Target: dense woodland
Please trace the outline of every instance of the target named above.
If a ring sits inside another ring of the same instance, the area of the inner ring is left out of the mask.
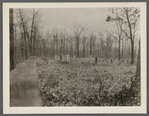
[[[72,57],[77,57],[75,58],[81,57],[81,58],[98,56],[98,58],[109,59],[115,59],[122,60],[124,59],[130,61],[133,65],[137,56],[139,37],[137,33],[139,18],[140,17],[139,13],[139,9],[133,8],[123,8],[119,9],[110,9],[109,12],[112,12],[113,16],[109,16],[104,20],[108,23],[115,23],[117,32],[109,32],[105,30],[103,34],[103,32],[96,33],[92,30],[90,30],[90,34],[86,32],[86,27],[78,25],[74,27],[71,34],[66,32],[67,31],[62,32],[55,28],[52,32],[47,32],[47,34],[43,35],[41,30],[43,29],[42,23],[40,20],[40,10],[30,9],[29,10],[23,9],[10,9],[10,44],[10,48],[11,64],[12,70],[18,63],[27,59],[31,56],[40,56],[52,58],[61,54],[65,55],[68,54]]]
[[[139,30],[140,18],[140,8],[111,8],[106,12],[111,12],[111,15],[107,16],[105,20],[106,23],[115,25],[114,28],[116,29],[111,29],[111,31],[103,30],[99,32],[98,30],[87,29],[85,26],[79,25],[72,26],[72,29],[70,33],[66,31],[61,31],[55,27],[52,31],[47,31],[45,35],[42,31],[44,27],[40,18],[43,14],[41,16],[40,12],[42,9],[9,9],[10,17],[10,70],[14,69],[18,65],[32,56],[36,56],[38,57],[51,59],[51,60],[55,59],[59,60],[62,54],[66,61],[69,54],[70,59],[85,59],[85,61],[88,57],[90,62],[93,57],[97,60],[105,61],[109,61],[111,63],[115,61],[124,62],[137,66],[136,73],[137,71],[135,78],[140,77],[140,70],[140,54],[140,40],[141,38],[139,34],[140,28]],[[131,79],[132,84],[130,85],[134,87],[132,80]]]

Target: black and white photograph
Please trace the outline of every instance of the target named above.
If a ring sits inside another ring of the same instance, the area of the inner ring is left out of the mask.
[[[147,79],[146,70],[146,17],[146,2],[141,3],[70,3],[42,3],[3,3],[3,13],[3,31],[4,35],[3,37],[4,45],[3,53],[4,57],[3,62],[4,69],[3,82],[4,99],[5,113],[33,113],[108,113],[119,113],[146,113],[146,83]]]

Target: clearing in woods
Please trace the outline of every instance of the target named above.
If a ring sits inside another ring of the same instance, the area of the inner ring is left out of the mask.
[[[61,61],[49,60],[49,62],[44,62],[46,61],[41,58],[37,58],[37,68],[38,76],[39,88],[42,100],[43,107],[44,106],[119,106],[125,106],[140,105],[140,102],[137,102],[141,99],[138,97],[133,97],[132,92],[129,88],[130,88],[131,84],[131,78],[134,74],[135,76],[136,69],[136,65],[132,65],[128,63],[124,62],[114,61],[112,63],[109,61],[101,61],[96,64],[96,65],[88,62],[72,63],[69,64],[65,62]]]

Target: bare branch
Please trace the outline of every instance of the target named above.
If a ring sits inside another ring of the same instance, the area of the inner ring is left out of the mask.
[[[121,29],[124,34],[130,39],[130,38],[126,32],[122,29]]]
[[[101,28],[103,31],[107,32],[111,35],[119,42],[119,41],[116,36],[115,36],[110,32]],[[112,32],[115,33],[117,32]]]

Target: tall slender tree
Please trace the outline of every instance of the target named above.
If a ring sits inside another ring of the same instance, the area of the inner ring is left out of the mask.
[[[120,30],[124,33],[126,37],[130,39],[131,47],[131,63],[134,64],[134,43],[136,35],[136,33],[138,22],[140,18],[140,10],[139,8],[135,8],[131,7],[132,8],[126,7],[128,8],[116,8],[114,12],[115,15],[116,13],[116,18],[114,18],[110,16],[108,16],[107,21],[112,19],[113,20],[117,20],[121,23],[119,24],[124,24],[120,26]]]
[[[13,25],[14,27],[13,18],[13,9],[11,9],[13,8],[9,9],[9,17],[10,25],[9,23],[10,27],[9,29],[10,37],[10,70],[14,69],[15,65],[14,58],[14,30]]]
[[[79,51],[80,37],[81,35],[84,30],[84,28],[81,28],[79,27],[74,30],[76,41],[76,57],[79,57]]]

